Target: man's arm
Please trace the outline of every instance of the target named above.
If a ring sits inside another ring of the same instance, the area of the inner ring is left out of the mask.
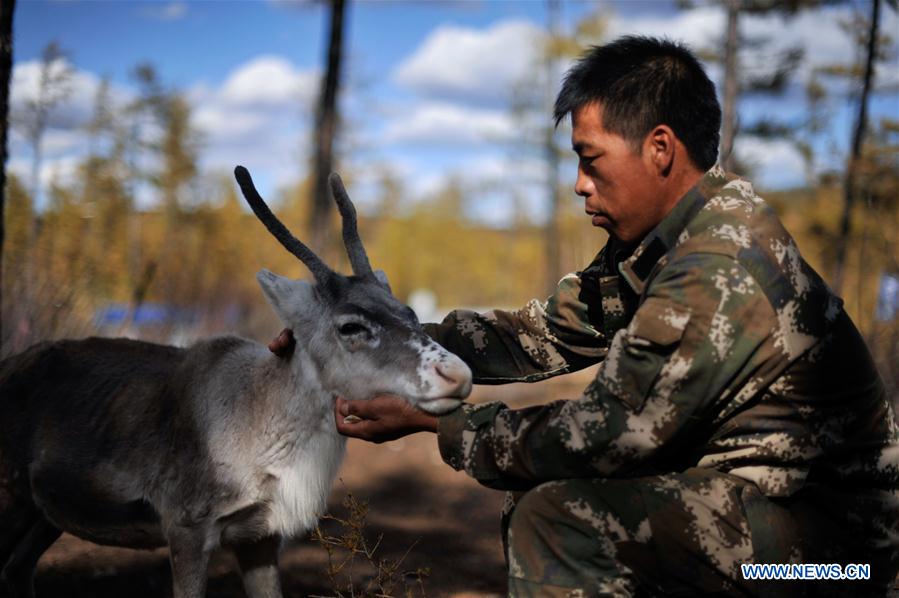
[[[438,438],[442,456],[453,468],[462,469],[487,486],[503,489],[525,489],[544,481],[563,478],[626,475],[683,441],[702,435],[725,399],[759,369],[777,357],[772,336],[777,328],[776,314],[756,281],[730,257],[695,253],[668,265],[656,280],[628,328],[616,334],[602,369],[579,400],[557,402],[521,410],[511,410],[502,404],[468,405],[439,419]]]
[[[482,314],[465,310],[452,311],[440,324],[424,324],[425,331],[440,344],[460,357],[471,367],[475,384],[494,384],[510,382],[530,382],[588,367],[603,358],[608,350],[609,341],[603,328],[602,297],[596,280],[579,272],[565,276],[548,300],[544,302],[533,300],[518,311],[495,310]]]
[[[623,249],[616,240],[610,239],[606,246],[583,271],[569,274],[560,281],[552,295],[544,302],[533,300],[521,309],[514,311],[495,310],[482,314],[465,310],[452,311],[441,323],[423,324],[425,332],[448,350],[462,358],[472,370],[474,384],[498,384],[510,382],[530,382],[582,369],[605,358],[613,333],[626,322],[633,308],[626,308],[636,297],[624,298],[619,289],[619,280],[610,255],[621,258]],[[285,330],[268,345],[271,351],[280,356],[288,356],[295,343],[289,330]]]
[[[474,384],[498,384],[510,382],[531,382],[585,368],[604,358],[610,341],[608,321],[622,315],[603,313],[609,297],[604,301],[600,287],[595,277],[578,272],[563,277],[553,295],[545,302],[533,300],[520,310],[512,311],[495,310],[482,314],[466,310],[452,311],[440,324],[423,324],[424,331],[445,348],[463,359],[472,370]],[[269,350],[282,357],[289,356],[295,346],[291,330],[284,329],[269,345]],[[607,283],[605,292],[617,291],[617,286]],[[621,301],[614,301],[615,309],[623,309]]]

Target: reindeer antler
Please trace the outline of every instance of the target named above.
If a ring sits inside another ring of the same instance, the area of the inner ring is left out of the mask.
[[[319,284],[323,284],[333,276],[333,271],[316,255],[304,244],[295,237],[290,232],[271,211],[259,194],[254,185],[248,170],[242,166],[237,166],[234,171],[235,177],[245,198],[255,214],[277,240],[291,253],[301,260],[309,269]]]
[[[374,279],[374,275],[365,250],[357,229],[357,223],[356,210],[347,193],[339,175],[335,172],[330,174],[329,181],[332,193],[342,218],[342,234],[346,250],[354,273],[359,277]]]

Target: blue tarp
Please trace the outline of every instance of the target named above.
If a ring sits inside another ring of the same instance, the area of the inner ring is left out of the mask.
[[[147,303],[141,305],[134,314],[132,324],[138,326],[182,325],[194,322],[198,318],[196,309],[174,307],[162,304]],[[110,304],[97,310],[95,314],[95,322],[97,326],[109,326],[122,325],[130,313],[130,306],[123,304]]]
[[[899,308],[899,273],[886,273],[881,276],[875,316],[878,321],[891,321],[896,318]]]

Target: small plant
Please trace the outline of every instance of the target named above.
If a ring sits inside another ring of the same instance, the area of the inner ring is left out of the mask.
[[[323,546],[328,555],[327,575],[334,592],[332,596],[314,596],[310,598],[345,598],[352,597],[383,598],[425,596],[424,578],[430,574],[430,568],[418,568],[414,570],[401,570],[402,564],[417,542],[413,543],[398,559],[380,558],[376,555],[384,536],[380,533],[373,544],[366,537],[365,532],[368,510],[367,501],[357,499],[352,493],[347,493],[341,504],[348,514],[343,518],[328,514],[321,517],[321,521],[334,521],[338,527],[337,535],[328,535],[319,524],[313,531],[310,537]],[[359,587],[353,580],[353,571],[357,565],[370,572]]]

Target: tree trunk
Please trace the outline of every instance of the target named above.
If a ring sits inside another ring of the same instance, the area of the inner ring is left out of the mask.
[[[555,288],[561,276],[560,249],[561,241],[559,208],[560,204],[559,189],[559,150],[555,138],[555,127],[549,122],[545,129],[544,149],[547,168],[547,191],[549,213],[547,217],[545,234],[546,248],[546,290],[551,293]],[[547,100],[547,109],[551,113],[553,100],[552,95],[556,83],[555,70],[555,41],[558,35],[559,5],[558,0],[547,0],[548,39],[545,60]]]
[[[727,171],[732,171],[734,163],[733,154],[733,148],[737,125],[737,115],[736,106],[739,88],[739,79],[737,55],[739,42],[738,33],[738,26],[739,4],[738,0],[727,0],[727,30],[725,42],[724,73],[724,87],[720,165]]]
[[[2,325],[2,287],[2,272],[5,216],[6,164],[8,156],[7,142],[9,90],[12,71],[13,41],[12,35],[15,0],[0,0],[0,355],[2,355],[3,332]]]
[[[328,46],[327,68],[323,80],[317,111],[313,144],[314,148],[313,195],[311,205],[312,212],[310,221],[311,233],[311,247],[313,251],[322,252],[326,250],[330,242],[330,231],[329,216],[332,203],[328,187],[328,177],[333,168],[333,148],[337,125],[337,101],[340,77],[345,0],[330,0],[330,32]]]
[[[836,259],[833,283],[833,289],[836,294],[840,294],[845,275],[846,254],[851,227],[851,214],[855,199],[856,188],[855,179],[867,125],[867,116],[868,100],[874,76],[874,68],[876,56],[877,34],[880,15],[880,0],[874,0],[872,4],[872,11],[868,35],[866,60],[862,92],[860,97],[858,114],[853,135],[851,151],[847,164],[846,174],[844,182],[844,203],[837,242]]]

